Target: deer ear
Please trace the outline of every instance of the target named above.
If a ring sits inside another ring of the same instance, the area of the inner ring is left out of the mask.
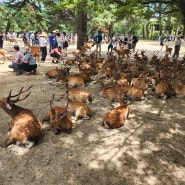
[[[8,109],[12,109],[12,106],[10,104],[6,103],[7,110]]]

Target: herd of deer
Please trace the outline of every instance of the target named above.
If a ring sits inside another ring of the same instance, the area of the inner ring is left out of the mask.
[[[124,125],[129,115],[130,109],[126,102],[124,101],[126,98],[139,101],[147,101],[147,95],[153,95],[156,97],[165,99],[174,96],[185,96],[185,70],[184,61],[180,61],[176,60],[172,61],[166,54],[164,58],[158,59],[158,53],[154,52],[152,58],[149,60],[144,51],[145,50],[137,51],[134,56],[134,60],[130,60],[130,52],[126,49],[122,49],[118,52],[116,49],[105,58],[102,57],[95,52],[87,54],[86,50],[93,47],[86,44],[81,49],[73,52],[74,57],[65,61],[64,63],[64,67],[52,69],[46,72],[45,77],[51,79],[62,80],[61,86],[65,89],[65,94],[60,96],[62,98],[67,97],[66,106],[52,106],[54,99],[54,94],[50,102],[50,109],[42,121],[49,121],[49,125],[48,129],[58,134],[62,131],[69,133],[71,133],[73,124],[72,121],[71,114],[75,114],[75,120],[82,119],[91,119],[92,113],[89,104],[93,102],[92,95],[93,92],[90,92],[84,88],[90,83],[100,85],[102,97],[110,99],[112,101],[119,101],[120,105],[105,114],[102,119],[102,126],[108,129],[118,128]],[[9,134],[7,140],[1,144],[4,148],[13,143],[19,145],[24,145],[28,148],[31,148],[41,137],[43,128],[42,127],[42,122],[29,110],[15,105],[15,103],[25,100],[30,94],[31,85],[26,91],[22,87],[18,94],[14,95],[10,92],[7,98],[0,99],[0,107],[11,116],[13,120],[9,125]],[[78,72],[71,74],[71,68],[77,66]],[[20,98],[21,94],[28,92],[25,97]]]

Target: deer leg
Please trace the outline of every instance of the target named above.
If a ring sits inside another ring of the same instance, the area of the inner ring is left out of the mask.
[[[15,144],[15,139],[14,139],[10,137],[8,137],[6,141],[3,143],[2,147],[7,148],[9,145],[14,144]]]

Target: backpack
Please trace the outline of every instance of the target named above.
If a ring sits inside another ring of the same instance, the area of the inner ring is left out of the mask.
[[[135,37],[135,41],[137,44],[138,40],[138,37],[136,35]]]
[[[53,48],[57,48],[58,47],[58,43],[56,37],[56,35],[53,40],[54,40],[53,44]]]

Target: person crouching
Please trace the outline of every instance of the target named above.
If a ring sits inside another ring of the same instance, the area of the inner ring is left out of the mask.
[[[62,52],[62,48],[63,47],[59,46],[58,47],[53,49],[50,53],[50,56],[53,57],[52,63],[55,63],[56,64],[61,62],[57,61],[61,58],[59,57],[65,57],[68,55]],[[56,62],[54,61],[56,58]]]
[[[26,52],[24,56],[22,65],[20,66],[21,70],[27,72],[24,74],[28,75],[32,74],[30,73],[34,74],[36,73],[37,65],[35,60],[34,57],[29,49],[30,48],[26,49]]]

